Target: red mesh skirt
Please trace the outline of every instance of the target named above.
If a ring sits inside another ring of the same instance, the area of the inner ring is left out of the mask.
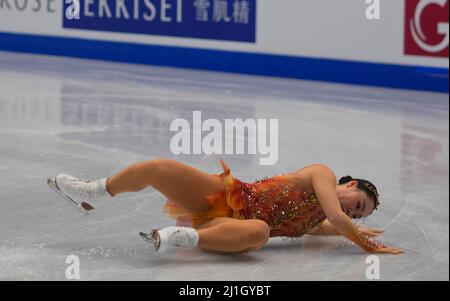
[[[212,175],[216,177],[219,177],[224,185],[224,190],[218,193],[206,196],[205,199],[212,207],[209,211],[202,213],[192,213],[181,207],[171,200],[167,200],[163,208],[164,213],[170,217],[177,220],[177,226],[189,226],[197,229],[201,224],[218,217],[233,217],[233,214],[244,208],[244,204],[241,195],[241,181],[232,177],[230,170],[223,160],[220,161],[223,169],[223,173],[219,175]]]

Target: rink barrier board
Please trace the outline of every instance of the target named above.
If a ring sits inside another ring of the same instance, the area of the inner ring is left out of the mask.
[[[140,44],[96,40],[50,36],[9,33],[0,32],[0,50],[18,52],[61,56],[122,62],[186,68],[245,74],[291,78],[362,85],[429,91],[449,93],[448,68],[427,67],[354,61],[288,56],[256,53],[240,52]]]

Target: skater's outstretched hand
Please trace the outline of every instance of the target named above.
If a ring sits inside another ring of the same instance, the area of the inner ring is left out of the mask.
[[[375,242],[379,247],[369,251],[370,253],[389,254],[400,254],[404,253],[404,251],[398,248],[385,246],[385,245],[379,242]],[[383,229],[369,228],[365,228],[361,226],[357,226],[359,233],[365,236],[366,237],[374,237],[382,234],[384,231]]]
[[[373,250],[371,253],[388,254],[394,254],[396,255],[404,253],[404,251],[398,248],[392,247],[384,247],[382,248],[378,248]]]
[[[361,226],[357,226],[359,232],[364,235],[371,237],[374,237],[382,234],[384,231],[383,229],[371,228],[366,228]]]

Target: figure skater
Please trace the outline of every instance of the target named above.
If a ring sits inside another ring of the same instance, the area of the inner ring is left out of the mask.
[[[155,250],[159,252],[175,248],[199,248],[206,251],[233,253],[257,250],[264,246],[270,237],[280,236],[299,237],[305,234],[318,235],[342,235],[369,253],[382,253],[401,254],[402,250],[386,246],[372,238],[380,234],[384,231],[355,226],[351,220],[368,216],[379,206],[379,197],[376,187],[369,181],[348,176],[341,178],[337,184],[335,173],[324,164],[314,164],[291,173],[280,175],[250,183],[246,183],[232,176],[229,167],[220,160],[224,172],[219,175],[212,175],[171,159],[157,159],[134,163],[112,176],[92,181],[79,179],[62,173],[47,181],[52,188],[86,214],[102,202],[108,202],[116,195],[127,192],[138,192],[149,186],[157,190],[168,198],[163,208],[165,213],[179,221],[184,226],[174,226],[153,230],[149,233],[139,233],[145,240],[153,244]]]

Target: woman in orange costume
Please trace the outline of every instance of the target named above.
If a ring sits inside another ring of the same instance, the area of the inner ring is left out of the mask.
[[[377,208],[379,201],[377,189],[369,181],[344,177],[337,183],[335,173],[328,167],[321,164],[311,165],[294,172],[265,179],[251,183],[245,183],[233,177],[227,165],[222,161],[223,174],[217,175],[210,175],[192,167],[170,159],[160,159],[134,163],[115,175],[94,181],[81,180],[68,175],[61,174],[52,179],[55,187],[65,198],[77,203],[85,210],[92,210],[100,200],[108,200],[123,192],[136,192],[150,186],[165,195],[168,199],[164,207],[164,211],[183,225],[154,230],[149,233],[140,233],[143,238],[154,244],[156,250],[165,250],[178,247],[187,248],[198,247],[204,250],[224,252],[242,252],[256,250],[264,246],[270,237],[279,236],[299,237],[305,234],[320,235],[343,235],[368,253],[403,253],[400,249],[388,247],[372,239],[384,231],[355,226],[351,219],[368,216]]]

